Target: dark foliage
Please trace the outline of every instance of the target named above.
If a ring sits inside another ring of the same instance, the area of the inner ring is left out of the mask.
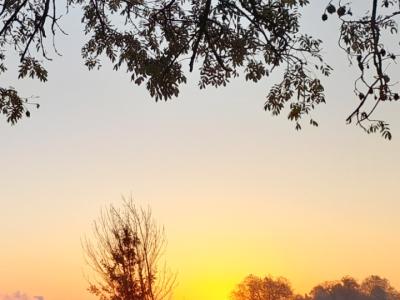
[[[186,71],[200,70],[199,88],[226,86],[232,78],[243,75],[246,80],[257,82],[266,77],[278,67],[283,71],[283,81],[273,86],[267,95],[264,109],[275,115],[280,114],[285,107],[288,111],[288,119],[294,122],[297,130],[301,128],[300,121],[307,115],[311,125],[318,126],[317,122],[309,116],[317,104],[325,102],[324,89],[318,75],[328,76],[332,68],[324,63],[321,53],[321,41],[306,34],[300,28],[301,9],[309,4],[309,0],[171,0],[156,1],[134,0],[68,0],[67,6],[83,9],[82,21],[88,40],[81,50],[84,61],[88,69],[99,68],[103,59],[108,59],[116,70],[123,69],[129,72],[132,81],[138,85],[144,85],[155,100],[166,100],[178,96],[180,85],[187,82]],[[399,0],[371,0],[371,10],[360,18],[354,18],[351,9],[351,3],[342,4],[339,0],[328,1],[321,20],[328,21],[333,14],[341,20],[339,44],[360,69],[360,76],[356,81],[355,92],[360,101],[356,108],[347,119],[349,123],[354,121],[368,132],[380,132],[386,138],[392,138],[388,125],[382,120],[372,120],[372,114],[381,101],[397,101],[399,96],[392,88],[394,81],[386,71],[386,66],[398,56],[386,47],[382,40],[383,31],[397,35],[397,24],[394,19],[400,13]],[[62,31],[58,23],[59,17],[56,0],[4,0],[0,5],[0,19],[2,23],[0,34],[0,71],[5,71],[5,54],[7,49],[14,49],[20,57],[19,77],[37,78],[42,81],[48,80],[42,59],[50,60],[44,41]],[[10,122],[14,123],[27,113],[27,101],[11,88],[1,88],[0,109]]]

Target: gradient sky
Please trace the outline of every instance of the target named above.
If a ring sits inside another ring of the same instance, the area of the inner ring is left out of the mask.
[[[272,117],[262,109],[266,93],[277,77],[255,85],[237,80],[227,88],[198,91],[194,74],[177,99],[167,102],[155,103],[144,89],[131,84],[127,73],[111,71],[106,67],[100,71],[87,72],[80,58],[80,47],[85,39],[80,33],[79,14],[74,10],[65,20],[65,28],[71,35],[59,39],[59,48],[64,54],[49,65],[50,79],[45,85],[33,80],[15,81],[16,74],[11,72],[1,81],[19,88],[25,95],[40,95],[41,109],[32,111],[32,117],[11,128],[3,119],[0,125],[1,146],[0,201],[0,293],[11,295],[19,290],[32,296],[41,295],[47,300],[87,300],[94,299],[86,290],[87,285],[80,241],[85,234],[90,233],[92,222],[106,204],[119,204],[122,196],[132,196],[139,205],[150,205],[157,220],[165,226],[168,239],[167,262],[179,275],[174,300],[225,300],[234,286],[248,274],[284,276],[291,281],[295,290],[304,293],[321,281],[338,279],[346,274],[361,279],[373,273],[386,277],[400,289],[400,198],[398,190],[400,181],[400,106],[395,103],[382,105],[377,113],[391,123],[394,141],[388,142],[378,136],[365,135],[360,129],[345,125],[345,117],[357,105],[352,93],[353,75],[343,53],[336,48],[336,22],[320,23],[323,1],[311,6],[305,13],[305,28],[315,35],[326,39],[324,54],[336,70],[326,83],[328,103],[316,110],[315,118],[320,121],[320,128],[305,127],[300,133],[284,117]]]

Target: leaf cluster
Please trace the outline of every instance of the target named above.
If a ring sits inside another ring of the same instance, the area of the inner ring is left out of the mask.
[[[67,0],[67,7],[83,10],[82,22],[88,39],[81,49],[85,65],[90,69],[100,69],[104,60],[110,61],[114,70],[125,70],[135,85],[144,85],[155,101],[167,100],[178,96],[182,85],[188,81],[187,73],[197,70],[200,76],[199,85],[200,89],[225,86],[234,78],[242,75],[246,81],[259,82],[266,78],[276,69],[280,69],[284,77],[267,92],[264,108],[276,116],[286,109],[288,119],[295,122],[296,129],[300,129],[302,119],[307,116],[311,125],[317,125],[311,114],[318,104],[326,103],[322,77],[330,75],[332,68],[325,63],[321,54],[322,41],[309,35],[300,29],[301,9],[310,4],[310,0],[168,0],[156,1],[134,0]],[[327,4],[321,19],[325,21],[336,15],[340,23],[338,44],[346,53],[350,62],[360,71],[359,76],[355,81],[354,92],[359,102],[347,119],[348,124],[353,122],[369,133],[380,131],[385,138],[391,138],[385,122],[371,117],[381,102],[399,101],[399,93],[394,90],[395,82],[391,73],[398,56],[396,49],[390,49],[383,37],[397,35],[398,29],[396,19],[400,14],[400,0],[372,0],[372,9],[364,13],[353,14],[352,2],[345,2],[338,0],[326,0]],[[0,6],[0,19],[3,25],[0,30],[0,73],[6,71],[5,58],[6,49],[12,49],[20,56],[19,78],[37,78],[41,81],[46,81],[48,77],[43,61],[50,60],[45,40],[52,37],[54,51],[58,53],[54,43],[54,36],[59,32],[64,33],[59,24],[60,17],[55,0],[5,0]],[[25,113],[24,100],[12,89],[3,88],[0,111],[14,125]]]
[[[129,73],[132,81],[137,85],[145,85],[151,96],[158,100],[166,100],[179,95],[180,86],[187,81],[186,70],[193,71],[196,65],[200,73],[199,88],[226,86],[232,78],[244,74],[244,79],[257,82],[266,77],[277,67],[282,67],[287,70],[285,74],[291,74],[294,70],[301,69],[303,77],[298,79],[305,82],[296,86],[310,85],[316,75],[306,65],[315,65],[322,71],[327,69],[320,55],[320,41],[300,32],[299,20],[301,16],[299,9],[309,4],[309,0],[180,0],[158,1],[128,0],[69,0],[68,5],[80,8],[83,12],[82,20],[88,40],[82,48],[82,56],[88,69],[100,68],[105,57],[111,62],[115,70],[124,69]],[[19,52],[21,63],[18,77],[36,77],[43,81],[47,80],[47,73],[40,61],[31,55],[32,47],[45,58],[49,58],[43,42],[48,28],[53,36],[59,30],[55,0],[16,0],[14,5],[3,5],[4,14],[0,16],[5,23],[0,35],[3,47],[12,46]],[[314,102],[314,97],[309,97],[310,107],[322,102]]]
[[[351,11],[351,3],[342,6],[347,13],[339,16],[341,22],[339,42],[339,46],[345,51],[351,63],[355,65],[359,71],[359,76],[355,81],[354,92],[359,101],[355,109],[347,118],[348,123],[354,122],[368,133],[380,132],[384,138],[388,139],[392,138],[388,125],[384,120],[377,120],[371,117],[379,105],[388,101],[399,101],[399,95],[395,88],[395,82],[391,79],[392,75],[390,73],[393,69],[392,65],[396,63],[398,55],[397,49],[390,49],[388,45],[383,42],[383,36],[395,37],[398,32],[398,25],[395,18],[400,14],[400,2],[397,0],[372,0],[372,10],[367,12],[360,17],[354,17]],[[331,1],[327,9],[335,4],[340,5],[340,1]]]

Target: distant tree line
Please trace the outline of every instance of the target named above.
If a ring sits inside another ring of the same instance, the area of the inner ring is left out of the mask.
[[[390,285],[388,280],[375,275],[367,277],[360,283],[352,277],[345,277],[337,281],[330,281],[316,286],[311,290],[309,294],[301,295],[295,293],[287,279],[282,277],[274,278],[268,276],[261,278],[253,275],[249,275],[238,285],[231,295],[231,300],[400,300],[400,292]]]

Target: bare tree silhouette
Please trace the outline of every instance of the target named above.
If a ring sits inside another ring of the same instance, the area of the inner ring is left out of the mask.
[[[160,300],[169,299],[175,284],[175,275],[168,271],[161,261],[166,244],[164,229],[158,226],[152,216],[150,209],[142,209],[135,206],[132,200],[124,201],[121,209],[111,205],[108,209],[102,212],[100,217],[94,224],[93,238],[85,238],[83,245],[85,256],[89,265],[95,271],[95,278],[90,283],[89,291],[103,300]]]

